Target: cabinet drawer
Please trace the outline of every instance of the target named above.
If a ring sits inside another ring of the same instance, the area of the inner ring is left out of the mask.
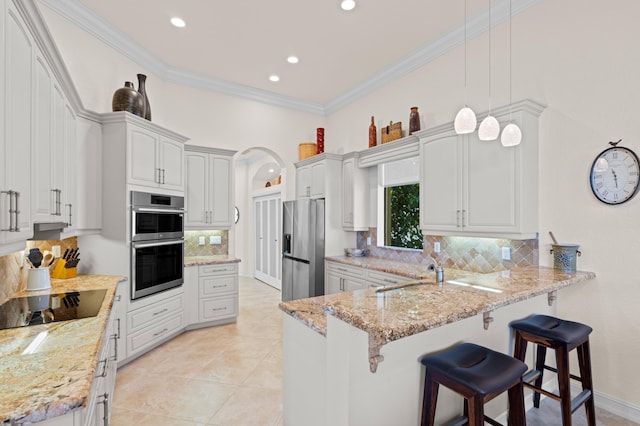
[[[204,278],[199,278],[199,296],[202,297],[212,296],[225,293],[237,292],[238,288],[237,284],[238,278],[236,274],[232,276],[227,276]]]
[[[144,329],[138,333],[130,335],[128,341],[129,357],[152,346],[163,339],[183,329],[183,316],[181,311],[179,314],[168,318],[145,329]]]
[[[238,267],[237,263],[227,263],[225,264],[203,265],[199,266],[199,274],[201,277],[204,276],[214,275],[229,274],[238,273]]]
[[[134,333],[143,327],[151,323],[155,323],[164,319],[178,312],[182,312],[183,308],[183,296],[181,295],[166,300],[160,301],[140,309],[128,313],[128,333]]]
[[[369,284],[380,285],[394,285],[406,282],[412,279],[407,277],[377,271],[369,270],[367,272],[367,279]]]
[[[325,263],[327,271],[335,273],[341,276],[347,276],[357,278],[364,278],[365,272],[364,268],[350,266],[335,262],[329,261]]]
[[[200,300],[200,321],[209,321],[233,317],[237,316],[237,305],[238,301],[237,296],[229,296],[225,297],[219,297]]]

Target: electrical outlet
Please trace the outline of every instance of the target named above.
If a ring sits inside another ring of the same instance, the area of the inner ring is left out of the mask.
[[[368,246],[372,244],[372,239],[371,237],[367,237],[367,244]]]
[[[511,260],[511,258],[510,247],[502,247],[502,259],[505,260]]]
[[[61,249],[60,245],[55,245],[53,246],[52,246],[51,250],[54,257],[54,258],[58,258],[61,257]]]
[[[198,239],[198,242],[200,246],[205,245],[205,236],[200,236]]]
[[[218,245],[222,244],[222,241],[221,236],[210,236],[209,240],[209,244],[212,245]]]
[[[440,253],[441,249],[440,244],[440,242],[434,242],[434,252],[436,253]]]

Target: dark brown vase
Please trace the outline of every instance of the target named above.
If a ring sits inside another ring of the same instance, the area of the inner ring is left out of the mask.
[[[411,134],[419,130],[420,130],[420,120],[418,111],[418,107],[411,107],[411,109],[409,121],[409,134]]]
[[[136,91],[132,82],[125,82],[125,87],[119,88],[114,93],[112,101],[112,109],[114,112],[119,111],[127,111],[137,116],[144,117],[145,111],[145,106],[144,97],[137,91]]]
[[[148,96],[146,92],[146,75],[142,74],[137,74],[139,84],[138,87],[138,92],[144,97],[145,111],[143,117],[151,122],[151,110],[149,101]]]
[[[376,146],[377,142],[377,131],[376,127],[374,123],[374,116],[372,116],[371,119],[371,123],[369,127],[369,148],[374,147]]]

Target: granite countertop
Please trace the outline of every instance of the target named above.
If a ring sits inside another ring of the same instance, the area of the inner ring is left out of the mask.
[[[428,264],[410,263],[396,260],[365,256],[360,257],[352,256],[329,256],[324,259],[348,265],[404,276],[415,279],[428,279],[434,277],[434,272],[428,270]],[[457,271],[457,273],[464,273],[464,271]],[[451,269],[446,270],[451,271]]]
[[[377,358],[381,345],[412,335],[483,313],[488,313],[498,308],[544,294],[554,297],[556,290],[595,278],[595,273],[579,271],[571,274],[562,273],[546,267],[524,267],[490,274],[477,274],[445,268],[445,283],[435,284],[435,277],[432,273],[426,278],[386,288],[382,291],[372,288],[280,303],[282,311],[301,321],[315,331],[326,336],[326,314],[331,315],[369,334],[370,358]],[[376,258],[354,258],[374,269],[400,274],[400,269],[379,269],[375,266]],[[382,268],[390,264],[386,260],[378,265]],[[416,265],[406,264],[409,271],[413,271]],[[395,262],[397,267],[402,262]]]
[[[184,258],[184,266],[187,267],[202,265],[220,264],[229,263],[239,263],[241,260],[237,258],[226,255],[210,255],[206,256],[189,256]]]
[[[2,376],[0,383],[0,423],[5,424],[36,422],[65,414],[85,406],[88,402],[98,363],[99,352],[104,340],[117,284],[127,278],[117,276],[95,275],[80,275],[75,278],[63,280],[59,279],[51,279],[52,288],[48,290],[21,292],[14,297],[52,294],[84,290],[107,289],[101,308],[97,316],[87,318],[19,328],[0,330],[0,369]],[[40,335],[45,332],[47,336],[34,353],[23,355],[24,350]]]

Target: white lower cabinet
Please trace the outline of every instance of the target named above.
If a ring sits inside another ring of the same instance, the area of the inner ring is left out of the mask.
[[[176,334],[181,332],[184,328],[184,298],[182,292],[170,297],[156,301],[136,309],[132,309],[132,304],[127,315],[127,358],[132,358],[138,356]]]
[[[399,275],[392,274],[345,264],[331,261],[325,261],[325,286],[326,294],[333,294],[348,291],[359,290],[369,287],[378,288],[398,284],[412,280],[411,278]]]
[[[202,265],[185,268],[185,283],[188,309],[187,328],[189,329],[235,322],[238,315],[238,263],[224,263],[222,264]]]

